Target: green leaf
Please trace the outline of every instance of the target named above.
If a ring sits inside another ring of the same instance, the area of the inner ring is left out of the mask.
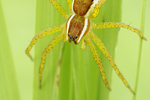
[[[102,10],[101,8],[100,13],[98,17],[93,20],[93,22],[97,23],[104,22],[120,22],[121,20],[121,6],[122,0],[106,0],[106,1],[102,6]],[[106,29],[94,30],[95,34],[100,38],[106,47],[113,58],[115,58],[115,50],[117,42],[118,35],[119,29],[120,28],[112,28],[110,29]],[[109,96],[109,92],[110,92],[106,87],[99,73],[98,67],[96,70],[98,70],[97,73],[97,78],[95,78],[95,80],[96,82],[91,85],[91,89],[94,85],[97,90],[97,94],[98,100],[108,100]],[[111,81],[112,67],[109,62],[107,58],[100,52],[99,53],[100,57],[102,61],[106,74],[107,78],[109,83],[111,88]],[[94,96],[95,95],[95,92],[94,94],[91,90],[91,94],[92,92]],[[96,86],[93,84],[98,83]],[[95,75],[91,78],[93,79],[95,76]],[[93,95],[93,97],[90,98],[92,99],[94,97]],[[98,47],[97,49],[100,51]],[[90,65],[92,66],[94,63]],[[99,66],[93,65],[97,67]],[[89,60],[90,61],[93,59]],[[115,89],[111,89],[113,90]],[[112,92],[114,91],[110,91]]]
[[[50,42],[56,34],[60,34],[59,33],[55,33],[51,35],[50,35],[38,40],[36,44],[35,51],[35,59],[34,86],[34,100],[69,100],[108,100],[110,91],[107,89],[101,77],[98,66],[97,66],[90,50],[88,46],[86,50],[84,50],[84,51],[80,49],[81,45],[81,42],[77,45],[67,42],[60,48],[63,43],[60,43],[63,41],[61,41],[53,48],[51,52],[47,54],[46,64],[45,64],[43,73],[42,78],[42,82],[43,84],[41,89],[39,89],[39,86],[38,75],[41,59],[42,53],[46,47]],[[37,0],[36,11],[36,27],[35,32],[36,34],[43,30],[44,30],[50,27],[63,24],[63,23],[67,21],[61,15],[47,0],[45,1]],[[103,21],[107,22],[108,21],[119,22],[121,17],[121,0],[106,0],[106,3],[104,3],[100,12],[99,16],[92,21],[92,22],[99,23]],[[110,29],[94,30],[95,34],[99,36],[99,37],[104,43],[112,56],[113,58],[114,56],[115,48],[119,29],[115,29]],[[109,62],[101,52],[99,52],[100,57],[104,66],[106,73],[107,76],[109,80],[109,83],[111,83],[111,73],[112,67],[111,67]],[[61,65],[60,73],[59,86],[59,87],[57,91],[56,78],[57,70],[59,61],[61,61],[60,65]],[[57,0],[64,8],[69,10],[68,6],[67,5],[66,0],[62,1],[63,0]],[[98,49],[97,47],[98,51],[101,51]]]
[[[19,100],[20,96],[19,97],[18,87],[17,83],[15,70],[14,68],[14,64],[11,51],[8,35],[7,36],[7,32],[4,16],[3,11],[1,3],[1,0],[0,2],[0,100]]]

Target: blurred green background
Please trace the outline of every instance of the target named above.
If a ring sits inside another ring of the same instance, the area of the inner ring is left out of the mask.
[[[6,23],[6,29],[8,34],[8,38],[10,46],[10,50],[12,55],[13,62],[9,62],[11,54],[8,54],[5,59],[6,63],[14,64],[14,70],[13,68],[16,79],[12,84],[17,84],[12,87],[8,87],[8,91],[11,88],[15,88],[14,92],[16,92],[17,96],[13,96],[18,100],[30,100],[35,99],[35,91],[34,89],[39,87],[34,87],[34,64],[25,54],[25,50],[28,45],[35,34],[35,28],[36,27],[35,23],[37,23],[35,18],[36,17],[36,0],[19,0],[21,1],[15,0],[12,1],[8,0],[1,0],[1,5],[3,10],[5,23]],[[137,66],[138,57],[139,53],[139,44],[140,38],[134,33],[128,30],[121,28],[119,32],[117,45],[115,51],[115,61],[118,67],[132,88],[134,89]],[[144,35],[148,41],[143,41],[141,61],[139,77],[139,82],[136,95],[137,95],[137,100],[150,100],[150,77],[149,79],[150,71],[149,73],[150,67],[150,52],[149,54],[150,48],[150,18],[150,13],[149,8],[150,0],[146,0],[146,9],[144,29]],[[142,6],[142,0],[122,0],[122,12],[121,10],[122,15],[121,22],[128,24],[136,28],[140,29],[141,18]],[[114,71],[112,71],[111,88],[112,89],[109,93],[108,100],[132,100],[133,94],[127,89],[119,78]],[[61,15],[56,11],[56,20],[52,20],[57,22],[57,17]],[[1,95],[5,94],[2,88],[0,91]],[[53,25],[48,25],[42,29],[45,29],[52,26]],[[0,78],[5,78],[1,72]],[[47,5],[52,6],[47,0]],[[41,46],[42,50],[44,50],[45,46]],[[31,52],[32,56],[34,53],[34,49]],[[0,83],[1,87],[6,86]],[[5,47],[5,43],[1,42],[0,44],[3,44]],[[13,100],[9,98],[3,100]],[[93,99],[86,98],[86,100],[91,100]],[[40,58],[38,58],[38,62],[40,63]],[[55,9],[54,6],[50,8]],[[55,25],[61,25],[56,23],[55,23]],[[4,59],[0,61],[1,64]],[[62,1],[66,3],[66,0]],[[43,24],[40,26],[44,26],[44,22]],[[40,28],[39,31],[43,31]],[[60,46],[58,44],[56,48]],[[51,66],[55,68],[55,65]],[[7,69],[11,71],[11,68]],[[105,89],[105,85],[102,85]],[[18,93],[16,91],[18,87]],[[7,80],[12,80],[10,79],[4,79]],[[40,53],[39,57],[42,55]],[[49,73],[45,75],[50,75]],[[5,96],[10,96],[9,94]],[[54,52],[53,50],[51,54]],[[49,13],[51,12],[46,12]],[[1,49],[2,45],[0,48]],[[78,47],[80,50],[79,46]],[[87,52],[90,53],[92,52]],[[44,76],[47,77],[49,76]],[[102,88],[97,88],[100,89]],[[89,95],[91,94],[86,94]],[[74,99],[69,99],[72,100]]]

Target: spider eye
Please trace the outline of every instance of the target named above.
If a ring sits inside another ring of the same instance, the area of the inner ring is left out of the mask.
[[[75,39],[79,37],[77,36],[76,34]]]
[[[75,37],[73,37],[73,42],[75,39]]]
[[[68,37],[71,38],[73,37],[71,36],[69,32]]]

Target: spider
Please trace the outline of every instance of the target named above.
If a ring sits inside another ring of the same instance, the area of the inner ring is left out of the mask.
[[[111,28],[122,27],[130,30],[137,33],[142,39],[146,40],[141,33],[140,30],[137,29],[125,24],[117,22],[111,22],[93,23],[89,21],[97,17],[99,13],[99,10],[102,5],[106,0],[72,0],[67,0],[67,4],[68,4],[70,11],[71,9],[72,14],[71,16],[64,10],[56,0],[49,0],[52,4],[61,14],[63,16],[67,19],[67,22],[59,26],[56,26],[45,30],[39,33],[35,36],[34,37],[29,45],[25,51],[28,57],[32,60],[32,58],[29,52],[38,39],[57,32],[62,31],[62,32],[55,37],[46,48],[43,53],[39,70],[39,86],[41,89],[42,81],[42,73],[44,66],[46,58],[47,53],[49,53],[54,46],[62,39],[63,39],[63,43],[64,42],[68,41],[72,43],[77,44],[81,41],[82,41],[81,49],[84,50],[85,50],[86,46],[86,43],[88,45],[94,57],[95,61],[99,67],[100,73],[101,71],[102,78],[107,88],[110,90],[110,89],[104,69],[101,61],[95,46],[94,45],[92,41],[93,40],[105,56],[109,61],[111,65],[125,85],[134,95],[134,92],[129,85],[117,67],[113,59],[108,51],[100,39],[96,36],[92,30],[93,29],[98,29]]]

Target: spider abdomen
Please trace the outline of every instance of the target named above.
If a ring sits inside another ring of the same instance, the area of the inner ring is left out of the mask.
[[[93,0],[74,0],[73,9],[73,11],[77,14],[81,16],[84,16],[89,10],[93,2]]]
[[[102,1],[100,0],[73,0],[73,6],[72,4],[73,8],[72,6],[73,10],[73,14],[74,13],[81,16],[88,17],[94,13],[94,9],[96,5],[99,1]]]

